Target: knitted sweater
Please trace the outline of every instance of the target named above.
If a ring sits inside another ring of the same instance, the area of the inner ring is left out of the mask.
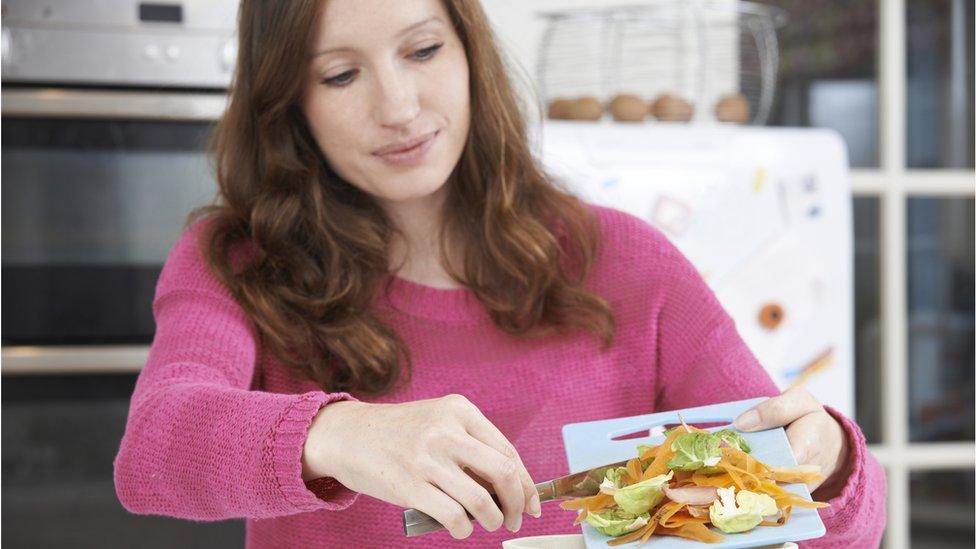
[[[402,534],[402,508],[352,491],[332,479],[301,481],[301,454],[309,424],[320,407],[352,396],[344,393],[325,393],[309,381],[294,376],[260,344],[243,308],[206,268],[195,241],[205,222],[191,225],[172,248],[158,282],[153,307],[156,331],[147,362],[137,381],[121,446],[115,462],[115,485],[120,502],[131,512],[209,521],[245,517],[247,547],[499,547],[502,540],[524,536],[579,532],[574,513],[545,502],[541,519],[525,516],[521,530],[513,534],[503,527],[489,534],[476,524],[471,537],[456,541],[445,530],[410,539]],[[476,404],[516,447],[529,473],[537,482],[569,473],[561,437],[563,424],[636,415],[780,393],[739,336],[733,322],[691,264],[661,233],[636,217],[594,205],[602,233],[601,247],[586,286],[610,301],[617,321],[614,345],[601,353],[599,339],[589,334],[556,335],[543,339],[520,339],[494,327],[485,309],[467,289],[438,289],[391,276],[388,292],[378,295],[373,309],[408,344],[415,369],[409,386],[374,402],[397,403],[460,393]],[[802,545],[809,548],[878,547],[884,525],[885,478],[856,424],[828,407],[844,428],[850,443],[852,466],[845,488],[821,513],[828,535]]]

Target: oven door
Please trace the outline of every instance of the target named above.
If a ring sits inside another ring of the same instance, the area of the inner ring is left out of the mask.
[[[122,436],[137,373],[144,364],[154,332],[151,304],[159,272],[191,209],[213,201],[216,188],[204,147],[226,100],[224,94],[11,88],[4,87],[2,121],[2,350],[3,541],[19,547],[124,547],[243,546],[243,521],[203,523],[130,515],[119,504],[113,487],[113,460]]]
[[[37,89],[3,89],[2,152],[2,341],[5,372],[56,368],[73,372],[99,370],[136,370],[141,366],[154,331],[151,307],[155,284],[168,251],[179,235],[190,210],[213,200],[216,189],[205,148],[214,123],[223,108],[225,94],[156,93]]]

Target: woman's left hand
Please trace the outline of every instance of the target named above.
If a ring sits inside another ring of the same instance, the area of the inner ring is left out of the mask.
[[[740,415],[735,421],[735,427],[742,431],[757,431],[782,426],[786,428],[786,432],[798,464],[819,466],[826,479],[806,484],[812,492],[822,485],[826,493],[817,494],[821,500],[836,496],[846,481],[849,470],[849,446],[845,430],[824,408],[814,396],[801,386],[788,390],[763,402]]]

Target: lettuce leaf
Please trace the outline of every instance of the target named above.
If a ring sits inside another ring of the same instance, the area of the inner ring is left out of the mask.
[[[751,453],[751,448],[745,440],[738,432],[730,429],[724,429],[712,433],[722,441],[726,442],[728,445],[736,448],[746,453]]]
[[[646,525],[650,517],[647,513],[637,515],[617,510],[609,510],[601,512],[587,514],[585,521],[601,533],[608,536],[620,536],[638,529]]]
[[[721,439],[711,433],[705,432],[693,432],[680,435],[673,441],[671,449],[676,454],[667,463],[668,467],[674,470],[693,471],[705,467],[714,467],[721,458],[720,445]]]

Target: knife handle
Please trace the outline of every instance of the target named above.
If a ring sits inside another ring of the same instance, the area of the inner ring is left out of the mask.
[[[412,537],[440,530],[445,528],[442,524],[432,517],[416,509],[410,508],[404,510],[403,517],[404,532],[407,537]],[[554,499],[555,493],[555,487],[552,481],[548,481],[542,483],[536,484],[536,489],[539,494],[541,502],[548,501]],[[490,494],[496,505],[501,509],[501,504],[496,494]],[[468,518],[473,521],[477,520],[469,513],[467,513]]]
[[[412,537],[436,531],[445,528],[437,520],[423,512],[412,508],[403,511],[403,521],[405,536]]]
[[[440,530],[445,528],[442,524],[432,517],[423,512],[412,508],[404,509],[403,517],[404,532],[407,537],[412,537]],[[491,493],[491,496],[496,505],[501,509],[501,505],[496,495]],[[469,520],[476,521],[470,513],[466,513]]]

